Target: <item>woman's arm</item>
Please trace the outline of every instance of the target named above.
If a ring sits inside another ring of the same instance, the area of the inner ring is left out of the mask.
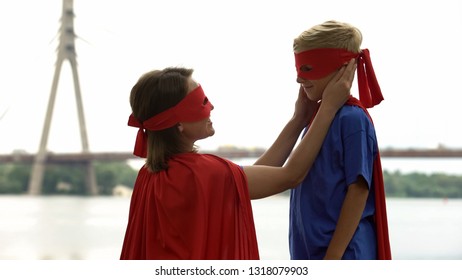
[[[323,94],[323,100],[310,128],[297,147],[290,156],[286,164],[282,167],[260,166],[245,166],[244,171],[247,177],[251,200],[265,197],[279,193],[289,188],[293,188],[301,182],[308,172],[312,165],[320,149],[334,117],[339,108],[343,105],[349,96],[356,66],[353,58],[348,65],[340,70],[329,83]]]
[[[295,106],[295,110],[293,116],[285,126],[275,141],[270,147],[253,165],[282,166],[283,165],[292,151],[299,137],[301,132],[315,113],[318,108],[319,104],[308,99],[303,88],[300,86],[298,97]]]

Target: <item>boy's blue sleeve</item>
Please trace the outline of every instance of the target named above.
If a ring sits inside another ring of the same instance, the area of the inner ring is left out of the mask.
[[[343,130],[343,136],[342,138],[344,150],[344,165],[346,184],[349,185],[357,181],[359,176],[363,176],[367,182],[370,189],[372,181],[373,165],[374,159],[377,153],[377,142],[374,128],[372,124],[365,114],[359,111],[358,113],[344,119],[342,124]]]

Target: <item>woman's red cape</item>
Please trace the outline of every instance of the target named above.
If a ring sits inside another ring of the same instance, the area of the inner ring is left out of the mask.
[[[164,259],[202,260],[225,259],[259,259],[259,255],[252,211],[246,178],[241,167],[231,162],[213,155],[189,153],[175,156],[168,162],[169,166],[167,170],[155,173],[149,172],[145,167],[141,168],[135,184],[131,200],[128,223],[120,259]]]

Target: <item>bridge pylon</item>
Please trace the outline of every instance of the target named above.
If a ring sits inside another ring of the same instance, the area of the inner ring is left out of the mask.
[[[83,106],[79,81],[79,77],[77,69],[77,63],[75,45],[74,19],[73,0],[63,0],[63,5],[61,21],[61,26],[59,32],[59,43],[57,51],[57,58],[50,96],[48,102],[44,125],[38,152],[35,157],[29,182],[28,192],[32,195],[38,195],[42,193],[42,186],[44,174],[46,168],[47,156],[47,145],[50,128],[56,96],[59,79],[63,62],[67,60],[71,67],[74,85],[80,132],[82,148],[82,153],[89,153],[88,139],[85,122]],[[86,193],[92,195],[97,195],[98,191],[95,174],[92,161],[89,160],[84,163],[86,178]]]

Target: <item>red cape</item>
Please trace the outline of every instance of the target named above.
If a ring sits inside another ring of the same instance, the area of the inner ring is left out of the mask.
[[[144,166],[139,172],[132,195],[127,228],[120,259],[195,259],[259,259],[257,242],[246,177],[241,168],[230,161],[211,155],[189,153],[175,156],[169,162],[169,169],[155,173],[149,172]]]
[[[375,217],[377,236],[378,255],[378,259],[383,260],[391,260],[392,258],[390,244],[389,240],[388,225],[387,214],[386,209],[385,190],[384,186],[383,177],[380,154],[378,154],[374,161],[373,168],[373,179],[375,190],[375,204],[376,208]],[[355,106],[362,108],[371,121],[373,123],[370,115],[367,110],[357,98],[350,97],[346,104],[348,105]]]

